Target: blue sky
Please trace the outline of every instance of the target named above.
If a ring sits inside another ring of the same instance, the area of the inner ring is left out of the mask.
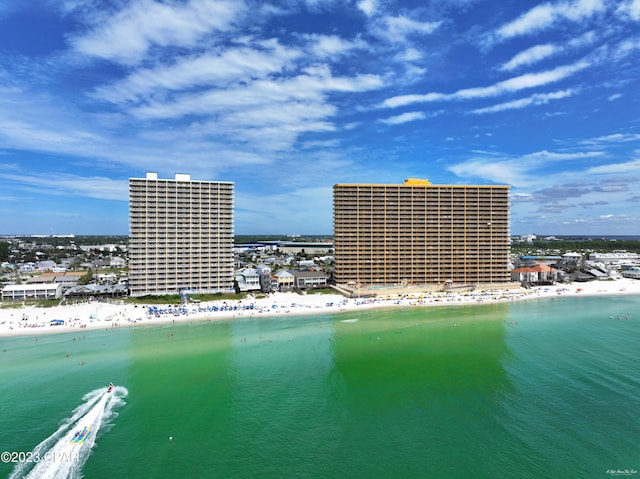
[[[163,0],[4,0],[0,5],[0,234],[128,234],[128,179],[156,171],[161,178],[173,178],[175,173],[191,173],[192,179],[234,181],[236,234],[330,234],[332,230],[332,186],[336,183],[400,183],[408,177],[428,178],[435,184],[511,184],[511,233],[640,235],[640,0],[572,0],[541,2],[518,0],[334,0]]]

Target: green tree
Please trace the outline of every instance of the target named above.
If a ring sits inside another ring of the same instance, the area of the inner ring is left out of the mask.
[[[10,253],[10,246],[8,242],[0,242],[0,261],[4,261],[8,260]]]
[[[80,277],[78,281],[78,285],[84,285],[89,284],[93,277],[93,276],[90,270],[88,270],[84,275]]]

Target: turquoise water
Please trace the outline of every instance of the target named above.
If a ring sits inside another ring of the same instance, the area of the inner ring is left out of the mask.
[[[193,477],[232,478],[381,478],[393,477],[456,478],[582,478],[615,476],[610,471],[640,470],[640,296],[617,296],[604,298],[576,297],[493,305],[372,310],[338,314],[218,321],[13,338],[0,338],[0,451],[30,451],[61,428],[73,431],[72,411],[80,406],[93,411],[92,401],[111,380],[118,386],[117,399],[108,408],[87,459],[68,476],[93,478],[132,477],[159,478]],[[10,476],[15,464],[0,463],[0,477]]]

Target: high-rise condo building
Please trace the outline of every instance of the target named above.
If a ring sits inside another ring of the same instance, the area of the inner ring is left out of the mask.
[[[158,179],[157,173],[147,173],[146,178],[131,178],[129,182],[130,206],[129,281],[131,297],[151,294],[175,294],[185,291],[200,293],[232,292],[234,276],[233,246],[234,242],[233,221],[234,187],[233,182],[193,181],[187,174],[176,174],[174,179]]]
[[[383,285],[462,284],[482,284],[508,282],[510,278],[508,268],[510,239],[509,228],[509,186],[477,186],[435,185],[426,180],[409,179],[402,184],[338,184],[334,186],[334,219],[335,281],[339,284],[354,284],[359,286]]]

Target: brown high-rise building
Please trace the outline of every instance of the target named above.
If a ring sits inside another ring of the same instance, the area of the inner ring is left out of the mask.
[[[510,281],[508,266],[510,237],[509,228],[509,186],[479,186],[435,185],[426,180],[409,179],[403,184],[338,184],[334,186],[334,219],[335,279],[337,284],[376,285],[412,285],[453,283],[458,284],[480,284],[503,283]]]
[[[233,292],[234,268],[233,247],[234,243],[233,214],[234,185],[230,182],[194,181],[186,174],[177,174],[174,179],[158,179],[156,173],[147,173],[146,178],[132,178],[129,183],[130,199],[129,286],[132,296],[155,294],[174,294],[186,291],[201,293]]]

